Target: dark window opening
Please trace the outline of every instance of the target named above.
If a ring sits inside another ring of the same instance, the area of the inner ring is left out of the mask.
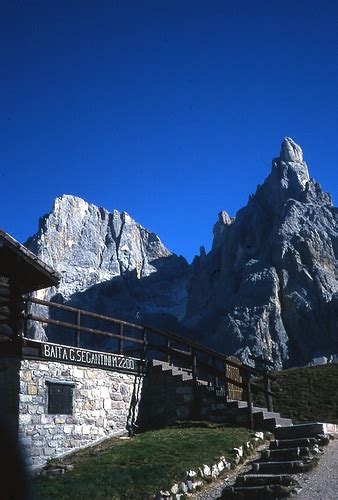
[[[74,385],[70,384],[56,383],[48,382],[48,414],[65,414],[69,415],[73,414],[73,391]]]

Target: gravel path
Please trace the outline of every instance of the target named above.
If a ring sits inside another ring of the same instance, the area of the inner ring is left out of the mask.
[[[313,471],[309,473],[300,475],[296,477],[299,482],[302,489],[299,494],[295,496],[295,500],[336,500],[338,497],[338,434],[335,440],[331,441],[328,446],[324,447],[324,454],[320,456],[318,467]]]

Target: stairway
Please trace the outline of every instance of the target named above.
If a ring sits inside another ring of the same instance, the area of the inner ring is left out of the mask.
[[[244,426],[249,424],[248,407],[245,401],[226,400],[224,389],[212,386],[207,381],[198,379],[195,387],[191,371],[187,369],[177,367],[163,361],[152,360],[148,363],[147,374],[142,393],[142,407],[140,411],[139,425],[144,428],[171,424],[178,420],[204,420],[216,423],[230,423]],[[266,408],[253,406],[254,429],[272,431],[278,426],[292,426],[292,420],[283,418],[276,412],[269,412]]]
[[[270,412],[265,408],[252,406],[254,426],[255,429],[260,430],[272,431],[278,426],[292,426],[292,420],[290,419],[281,417],[279,413],[275,412]],[[226,407],[226,413],[227,421],[235,424],[248,425],[248,415],[247,402],[243,401],[228,401]]]
[[[299,491],[299,485],[294,475],[310,471],[318,464],[319,456],[322,452],[319,446],[328,445],[330,438],[330,432],[335,430],[333,425],[320,423],[310,423],[290,426],[278,427],[274,430],[275,440],[270,443],[269,449],[261,452],[261,457],[252,463],[252,469],[247,473],[241,474],[236,478],[235,485],[224,488],[220,499],[252,499],[263,500],[281,498],[286,498]]]

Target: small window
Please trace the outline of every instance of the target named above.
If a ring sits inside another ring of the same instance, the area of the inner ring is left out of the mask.
[[[73,391],[74,385],[72,384],[56,383],[48,382],[48,414],[66,414],[71,415],[73,412]]]

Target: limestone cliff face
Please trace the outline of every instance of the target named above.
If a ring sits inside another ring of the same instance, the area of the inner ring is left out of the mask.
[[[39,292],[38,297],[67,303],[81,308],[112,315],[132,321],[139,321],[152,315],[179,318],[184,315],[186,299],[186,286],[188,265],[184,258],[172,254],[162,243],[157,235],[147,230],[134,220],[125,212],[109,212],[74,196],[64,195],[55,200],[51,213],[40,219],[38,232],[26,242],[26,246],[43,260],[60,273],[61,281],[59,287]],[[35,336],[43,338],[44,334],[41,328],[35,331]]]
[[[199,340],[230,354],[235,353],[248,362],[250,354],[263,356],[272,360],[279,366],[289,363],[303,364],[309,362],[315,356],[338,351],[338,333],[335,326],[337,314],[335,294],[338,290],[335,275],[335,266],[338,253],[338,236],[332,203],[329,195],[323,192],[319,184],[310,179],[301,148],[288,137],[282,143],[280,156],[273,161],[271,174],[250,198],[247,206],[238,212],[235,221],[222,211],[214,228],[214,240],[211,252],[195,258],[190,274],[185,324],[197,332]]]
[[[158,237],[144,228],[134,220],[125,212],[120,213],[115,209],[111,214],[105,209],[88,203],[82,199],[74,196],[64,195],[55,200],[52,212],[40,219],[38,232],[26,242],[26,246],[62,275],[62,281],[57,291],[68,297],[75,292],[82,291],[93,285],[134,270],[139,278],[150,274],[157,269],[150,263],[157,259],[170,256],[171,252],[165,248]]]
[[[263,356],[273,361],[277,367],[310,362],[312,358],[338,353],[337,309],[338,299],[335,269],[338,252],[337,211],[333,206],[329,195],[323,192],[319,184],[310,179],[301,148],[288,137],[283,142],[279,158],[273,159],[271,174],[233,219],[225,212],[221,212],[215,225],[212,249],[207,255],[203,247],[190,268],[185,260],[166,249],[157,236],[141,226],[127,214],[96,207],[77,197],[65,195],[56,199],[51,213],[41,218],[38,231],[25,245],[62,275],[60,287],[37,293],[40,297],[128,320],[189,334],[199,341],[228,354],[236,354],[249,363],[250,355]],[[40,339],[46,334],[41,328],[35,330],[34,335]]]

